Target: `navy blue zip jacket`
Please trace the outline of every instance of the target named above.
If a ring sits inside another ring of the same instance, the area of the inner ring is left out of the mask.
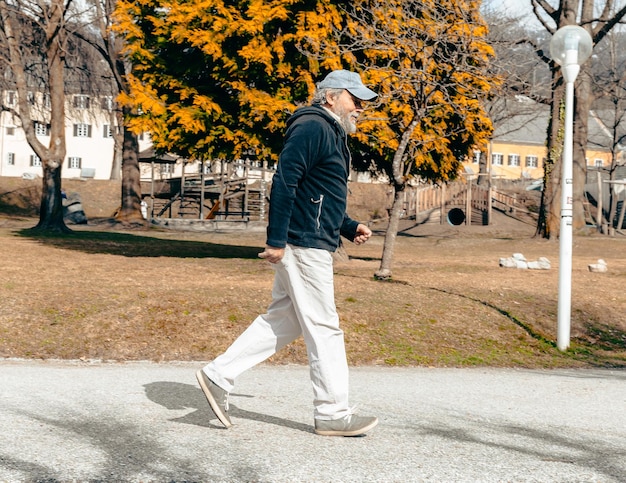
[[[293,245],[335,251],[339,245],[341,235],[352,241],[356,235],[357,223],[346,214],[347,196],[347,182],[350,169],[350,155],[347,145],[346,133],[339,123],[322,106],[309,106],[297,109],[288,121],[284,145],[273,180],[270,196],[269,223],[267,230],[267,245],[281,249],[288,243]]]

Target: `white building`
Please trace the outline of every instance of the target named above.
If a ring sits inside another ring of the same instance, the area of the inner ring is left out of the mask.
[[[104,180],[110,179],[114,153],[113,129],[117,129],[112,114],[112,97],[93,98],[85,95],[74,95],[67,98],[66,113],[66,158],[62,167],[62,178],[91,178]],[[0,115],[0,176],[13,177],[41,177],[43,173],[41,161],[26,141],[25,134],[18,121],[10,112],[2,111]],[[49,101],[39,94],[34,94],[32,103],[34,111],[38,106],[44,106],[39,117],[43,121],[35,123],[36,134],[41,142],[47,146],[50,142],[50,125],[44,121]],[[2,100],[4,107],[17,108],[17,93],[13,91],[4,91]],[[141,136],[140,141],[140,151],[151,144],[148,136]]]

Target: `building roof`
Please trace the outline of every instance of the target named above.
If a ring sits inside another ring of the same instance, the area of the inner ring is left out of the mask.
[[[545,145],[547,137],[547,130],[550,117],[549,106],[525,99],[521,101],[505,102],[499,103],[497,116],[493,116],[494,130],[493,141],[514,144],[524,144]],[[611,113],[606,111],[590,111],[588,122],[588,148],[596,150],[612,150],[613,136],[610,126]],[[626,135],[626,120],[619,124],[617,131],[620,136]],[[620,145],[620,150],[626,148]]]
[[[138,159],[140,163],[148,163],[169,164],[173,164],[177,162],[181,158],[168,153],[162,154],[156,154],[153,145],[145,149],[139,153]]]

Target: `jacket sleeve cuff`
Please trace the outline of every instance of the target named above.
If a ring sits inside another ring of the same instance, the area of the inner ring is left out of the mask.
[[[285,248],[286,244],[286,242],[284,241],[280,241],[275,239],[267,238],[266,243],[266,245],[271,247],[278,248]]]
[[[345,215],[340,231],[341,235],[348,239],[349,241],[353,241],[356,235],[357,226],[359,225],[359,222],[352,219],[346,215]]]

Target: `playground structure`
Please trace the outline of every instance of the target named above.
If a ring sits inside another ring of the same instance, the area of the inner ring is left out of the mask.
[[[162,157],[159,161],[150,160],[152,166],[150,179],[143,179],[141,184],[143,200],[146,205],[146,217],[151,220],[162,218],[236,222],[265,221],[267,213],[267,187],[274,171],[266,167],[252,166],[251,162],[219,163],[214,172],[205,172],[204,163],[200,164],[200,172],[191,174],[185,172],[185,163],[180,177],[155,179],[155,164],[175,161],[164,161]]]
[[[415,220],[416,224],[433,223],[456,225],[490,225],[492,221],[492,214],[494,210],[525,220],[533,216],[518,199],[515,194],[506,193],[490,186],[486,187],[477,185],[470,177],[464,180],[438,186],[432,185],[422,185],[405,189],[403,193],[403,208],[402,217]]]
[[[584,207],[587,224],[596,226],[599,232],[612,235],[616,230],[620,232],[626,228],[625,208],[626,204],[626,166],[617,166],[612,180],[608,170],[600,168],[588,169],[587,176],[587,182],[585,186],[585,194]],[[614,197],[615,211],[612,221],[610,216],[612,196]]]
[[[187,220],[191,223],[210,223],[217,226],[235,223],[243,227],[249,222],[266,222],[269,205],[269,190],[274,170],[249,161],[213,163],[210,172],[205,172],[204,166],[195,164],[195,174],[186,173],[184,164],[181,176],[163,179],[155,179],[155,163],[176,163],[173,157],[156,159],[143,160],[152,164],[151,179],[142,180],[142,191],[146,208],[146,218],[152,220]],[[427,184],[407,187],[403,192],[403,218],[415,220],[416,224],[431,223],[458,225],[490,225],[493,209],[514,216],[528,217],[529,213],[516,197],[493,188],[480,186],[469,176],[460,181],[439,186]],[[391,203],[389,199],[386,209],[390,209]]]

